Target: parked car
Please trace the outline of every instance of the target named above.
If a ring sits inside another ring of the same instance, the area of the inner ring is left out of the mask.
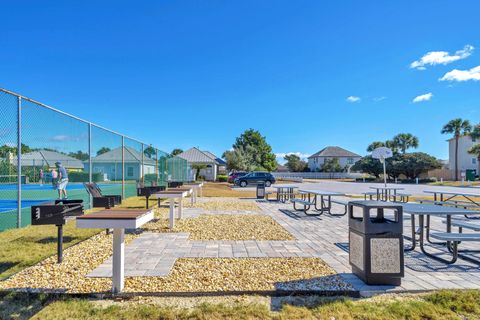
[[[234,184],[243,187],[245,187],[250,184],[255,184],[255,185],[261,182],[264,182],[267,187],[271,186],[271,184],[275,183],[275,179],[271,173],[265,172],[252,172],[240,177],[239,177],[234,180]]]
[[[243,176],[247,174],[248,174],[248,172],[240,171],[238,172],[233,172],[229,174],[228,181],[230,183],[234,183],[235,179]]]

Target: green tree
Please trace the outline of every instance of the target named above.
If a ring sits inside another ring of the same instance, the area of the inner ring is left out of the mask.
[[[80,150],[76,151],[78,152],[71,152],[67,155],[69,156],[77,159],[82,161],[86,161],[89,160],[89,154],[87,153],[85,153]]]
[[[418,138],[409,133],[400,133],[395,136],[392,140],[398,149],[404,154],[405,154],[407,149],[412,148],[418,148],[419,142]]]
[[[0,149],[0,157],[3,158],[7,158],[9,153],[14,156],[18,155],[17,154],[17,146],[11,146],[4,144],[6,145],[1,146]],[[32,151],[32,150],[29,146],[22,143],[21,146],[21,150],[22,154],[28,153]]]
[[[412,179],[419,177],[422,173],[426,173],[430,170],[441,168],[441,163],[434,157],[425,153],[421,152],[415,152],[417,153],[402,154],[400,163],[397,164],[402,172],[407,178]]]
[[[480,139],[480,123],[476,125],[475,125],[470,133],[470,135],[473,140],[477,140]]]
[[[351,168],[352,172],[353,171],[361,172],[373,175],[378,179],[383,172],[383,165],[378,160],[373,158],[369,155],[364,157],[355,163]]]
[[[385,142],[377,141],[375,141],[371,143],[367,148],[367,152],[371,152],[376,149],[380,147],[385,147]]]
[[[475,144],[468,150],[468,154],[469,153],[476,156],[477,158],[477,163],[479,166],[480,168],[480,144]]]
[[[171,156],[175,156],[179,154],[183,153],[183,150],[179,148],[176,148],[172,150],[171,155]]]
[[[195,170],[195,180],[197,181],[199,178],[200,171],[207,168],[207,165],[203,164],[193,164],[191,168]]]
[[[338,158],[334,158],[330,159],[326,159],[324,162],[321,167],[321,171],[324,172],[341,172],[345,169],[341,167],[341,166]]]
[[[149,158],[151,159],[155,158],[156,154],[156,149],[154,147],[150,146],[148,146],[148,147],[144,149],[144,155],[145,155]]]
[[[292,154],[288,154],[284,156],[284,158],[287,162],[286,161],[286,165],[291,172],[302,172],[306,171],[307,167],[307,163],[301,159],[298,155]]]
[[[111,149],[107,147],[102,147],[97,151],[96,155],[98,156],[100,155],[108,152],[112,150]]]
[[[444,125],[441,131],[442,134],[453,134],[455,141],[455,180],[458,181],[458,150],[459,140],[460,136],[468,134],[471,132],[472,128],[468,120],[464,120],[460,118],[458,118],[450,121]]]
[[[248,129],[238,137],[237,137],[232,150],[226,151],[223,155],[227,162],[227,167],[230,169],[245,170],[260,169],[270,171],[276,170],[277,164],[276,157],[272,150],[271,146],[267,142],[265,137],[261,135],[259,131],[252,129]]]

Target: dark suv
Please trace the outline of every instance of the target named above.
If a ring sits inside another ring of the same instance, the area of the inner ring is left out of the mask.
[[[275,183],[275,179],[271,173],[265,172],[251,172],[246,175],[239,177],[234,180],[234,184],[243,187],[245,187],[250,184],[257,184],[261,182],[264,182],[267,187],[271,186],[271,184]]]

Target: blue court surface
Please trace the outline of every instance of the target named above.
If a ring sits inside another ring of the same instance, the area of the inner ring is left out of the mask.
[[[36,184],[22,184],[22,190],[26,191],[31,190],[54,190],[54,188],[52,184],[46,184],[42,185]],[[67,185],[67,190],[81,190],[81,189],[85,190],[83,184],[75,183],[71,183]],[[7,190],[17,190],[17,184],[0,184],[0,191]],[[121,184],[98,184],[100,188],[114,187],[121,186]]]
[[[10,211],[16,210],[17,208],[17,200],[0,200],[0,213]],[[51,201],[52,200],[22,200],[22,208],[24,208],[43,203]]]

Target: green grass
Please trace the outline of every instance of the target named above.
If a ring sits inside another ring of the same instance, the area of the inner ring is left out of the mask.
[[[25,268],[33,265],[56,253],[57,247],[57,227],[48,225],[36,226],[29,226],[18,229],[10,229],[0,233],[0,280],[4,279],[13,274]],[[102,231],[101,229],[76,229],[74,221],[69,221],[64,227],[64,249],[83,241]],[[131,197],[123,201],[122,207],[133,208],[144,208],[145,204],[145,197]],[[150,206],[156,205],[157,201],[152,198],[150,202]],[[88,213],[93,210],[87,210]]]
[[[334,299],[319,299],[308,307],[302,306],[285,305],[278,311],[271,311],[268,305],[255,303],[203,304],[190,308],[181,308],[167,307],[151,303],[147,304],[122,302],[103,307],[91,301],[84,299],[70,299],[56,296],[19,294],[12,293],[1,296],[0,319],[16,319],[33,317],[32,319],[144,319],[371,319],[375,320],[386,319],[480,319],[480,290],[444,290],[425,295],[397,296],[393,295],[362,300],[353,300],[344,298]]]
[[[30,226],[19,229],[11,229],[0,233],[0,280],[5,278],[25,268],[33,265],[56,253],[57,240],[57,227],[48,225],[46,226]],[[64,228],[64,248],[69,247],[81,241],[89,238],[102,230],[95,229],[76,229],[74,220],[66,224]]]

